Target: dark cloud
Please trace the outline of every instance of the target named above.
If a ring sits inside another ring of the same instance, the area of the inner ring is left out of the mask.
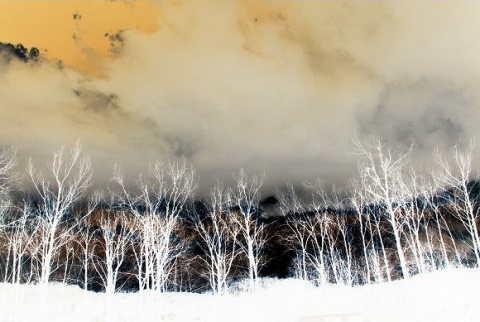
[[[118,104],[118,96],[115,94],[107,94],[90,89],[84,88],[72,90],[79,99],[84,107],[88,109],[92,109],[98,112],[102,113],[118,111],[120,108]]]
[[[31,60],[37,62],[40,57],[40,52],[38,48],[34,47],[27,49],[24,45],[20,44],[15,45],[8,43],[0,42],[0,55],[4,60],[5,63],[9,63],[11,59],[15,59],[27,62]]]
[[[110,46],[110,52],[115,56],[122,54],[125,38],[124,40],[123,34],[123,30],[120,30],[116,32],[108,32],[104,34],[104,37],[108,39]]]
[[[423,80],[411,83],[397,83],[386,86],[380,97],[377,108],[373,109],[369,114],[359,114],[360,129],[362,133],[383,138],[393,145],[409,146],[414,140],[418,148],[431,150],[434,145],[451,146],[472,134],[466,126],[466,121],[476,116],[474,112],[477,107],[466,95],[464,91],[447,82],[436,82],[432,80]]]

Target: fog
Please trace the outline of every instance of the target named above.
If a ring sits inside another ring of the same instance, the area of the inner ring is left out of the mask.
[[[184,158],[197,169],[202,187],[207,187],[217,180],[230,180],[233,172],[242,167],[249,173],[265,172],[267,190],[290,181],[296,183],[318,177],[327,182],[343,186],[354,173],[356,159],[351,155],[353,134],[365,139],[373,135],[396,147],[409,146],[414,140],[416,148],[413,158],[418,167],[429,167],[432,148],[447,149],[454,144],[468,141],[479,134],[480,43],[478,39],[480,2],[364,2],[294,1],[262,2],[239,1],[178,2],[158,1],[158,31],[147,33],[134,29],[113,30],[116,38],[104,37],[112,46],[112,56],[102,61],[97,73],[90,73],[46,57],[37,62],[8,59],[10,52],[0,52],[0,144],[17,146],[23,163],[31,155],[37,164],[44,164],[54,150],[63,145],[71,146],[79,139],[93,159],[96,183],[108,183],[115,162],[133,177],[146,169],[150,161]],[[87,15],[77,25],[88,24]]]

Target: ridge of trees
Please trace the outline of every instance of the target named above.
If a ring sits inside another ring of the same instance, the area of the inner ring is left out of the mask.
[[[70,151],[63,148],[55,153],[43,172],[30,159],[26,172],[34,192],[15,199],[16,183],[20,177],[15,150],[5,148],[0,151],[0,281],[11,283],[48,283],[54,281],[78,285],[86,290],[104,291],[108,293],[125,290],[188,291],[227,293],[240,285],[252,293],[258,288],[262,277],[293,277],[311,282],[318,286],[333,283],[352,285],[376,283],[404,278],[438,269],[463,266],[476,267],[480,265],[480,239],[478,228],[480,185],[478,174],[473,168],[473,142],[464,152],[455,146],[449,159],[434,151],[435,168],[426,174],[414,170],[408,160],[413,148],[404,151],[391,149],[376,139],[366,142],[355,141],[355,154],[358,158],[358,173],[347,190],[326,189],[320,180],[305,183],[305,193],[300,194],[291,182],[276,190],[275,196],[262,201],[260,191],[265,179],[263,174],[249,175],[242,168],[234,174],[234,186],[228,187],[219,181],[204,200],[195,199],[198,184],[194,169],[185,162],[155,162],[146,174],[140,175],[132,187],[126,183],[121,168],[115,167],[111,185],[107,191],[92,190],[92,165],[89,157],[78,143]]]

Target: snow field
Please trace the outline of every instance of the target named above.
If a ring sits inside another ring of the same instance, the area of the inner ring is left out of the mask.
[[[329,285],[316,288],[305,282],[293,279],[279,280],[262,280],[263,287],[253,294],[243,293],[222,295],[183,293],[161,293],[153,292],[104,294],[84,291],[75,286],[68,286],[60,284],[51,284],[47,286],[0,284],[0,321],[10,322],[31,321],[92,321],[96,322],[111,321],[267,321],[331,322],[418,321],[476,321],[480,313],[480,271],[476,269],[456,269],[435,272],[389,283],[352,287],[337,285]]]

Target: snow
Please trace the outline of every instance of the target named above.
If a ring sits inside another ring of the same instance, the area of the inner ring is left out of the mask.
[[[245,293],[222,295],[183,293],[156,293],[152,292],[107,294],[87,292],[75,286],[67,286],[62,284],[38,285],[24,285],[0,284],[0,321],[182,321],[263,321],[340,322],[410,321],[475,321],[480,313],[480,270],[462,268],[435,272],[403,280],[380,284],[354,287],[331,285],[316,288],[305,282],[291,279],[279,280],[262,280],[263,287],[253,294]]]

